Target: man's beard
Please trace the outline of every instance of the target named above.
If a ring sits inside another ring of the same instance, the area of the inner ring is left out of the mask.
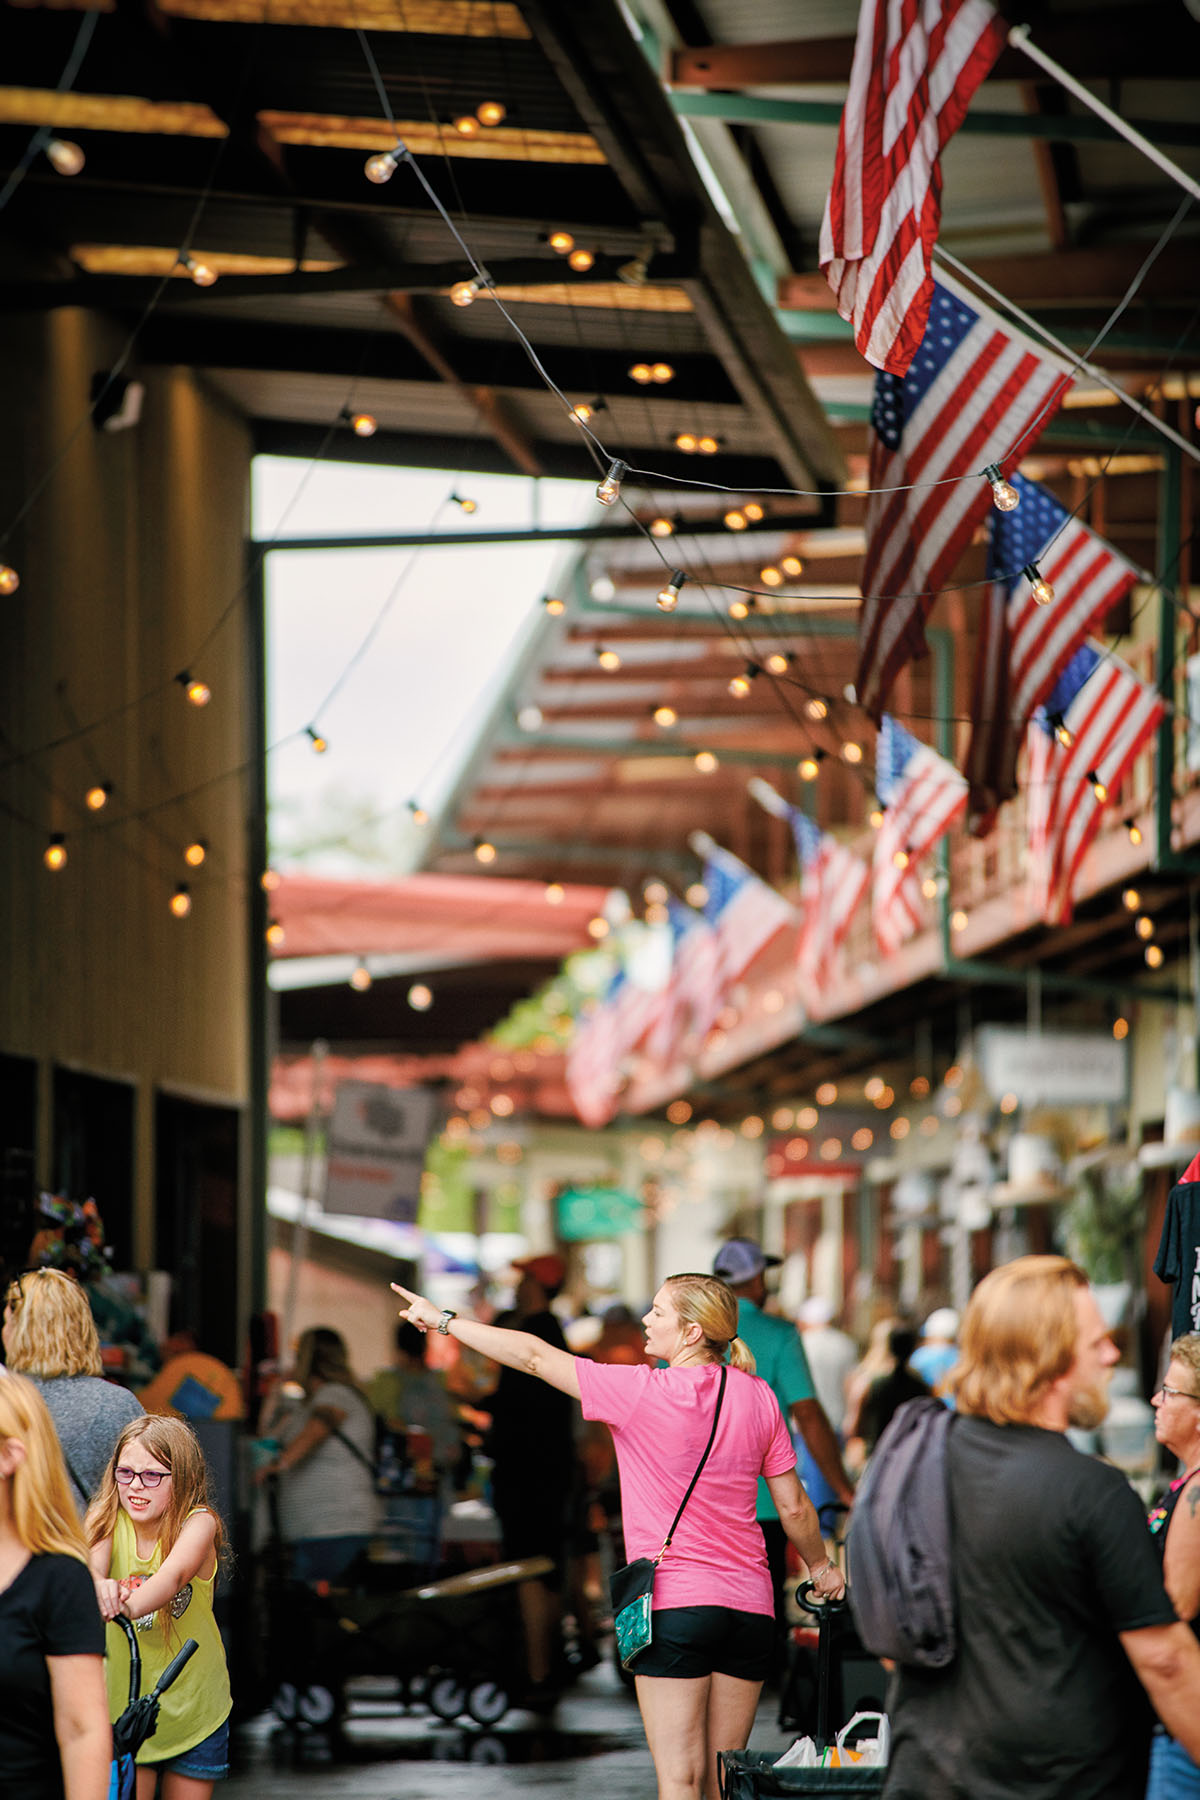
[[[1108,1376],[1102,1375],[1096,1377],[1093,1381],[1075,1390],[1071,1397],[1068,1419],[1070,1425],[1083,1430],[1096,1430],[1109,1412]]]

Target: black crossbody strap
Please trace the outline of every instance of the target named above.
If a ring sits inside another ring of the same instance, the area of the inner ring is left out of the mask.
[[[660,1562],[670,1544],[688,1502],[707,1461],[715,1440],[725,1390],[727,1375],[727,1367],[721,1366],[718,1392],[711,1430],[705,1448],[666,1537],[661,1551],[655,1561]]]

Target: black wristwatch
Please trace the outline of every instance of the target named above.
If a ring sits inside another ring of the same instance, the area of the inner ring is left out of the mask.
[[[452,1309],[443,1309],[436,1329],[439,1335],[448,1335],[450,1323],[459,1315]]]

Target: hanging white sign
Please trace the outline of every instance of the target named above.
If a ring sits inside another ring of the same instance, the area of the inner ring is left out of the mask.
[[[1128,1061],[1126,1045],[1106,1033],[1048,1032],[1031,1033],[1023,1029],[1000,1026],[984,1026],[975,1033],[974,1052],[985,1084],[994,1098],[1013,1093],[1022,1105],[1122,1104],[1128,1095]]]
[[[328,1213],[384,1218],[412,1224],[417,1218],[421,1178],[437,1100],[430,1088],[395,1089],[381,1084],[344,1081],[337,1087],[329,1128],[324,1210]]]

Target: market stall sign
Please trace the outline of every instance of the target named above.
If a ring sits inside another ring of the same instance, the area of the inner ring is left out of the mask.
[[[422,1173],[436,1105],[435,1092],[426,1088],[396,1089],[380,1084],[344,1081],[337,1088],[329,1128],[325,1211],[411,1223],[416,1221]]]
[[[1106,1033],[1056,1032],[1035,1033],[1003,1026],[983,1026],[975,1035],[973,1051],[985,1083],[993,1097],[1013,1093],[1022,1104],[1057,1105],[1121,1104],[1128,1098],[1128,1046]]]
[[[608,1238],[626,1234],[640,1228],[644,1209],[640,1199],[628,1191],[613,1187],[590,1186],[579,1188],[567,1188],[557,1200],[558,1234],[563,1241],[577,1241]]]

